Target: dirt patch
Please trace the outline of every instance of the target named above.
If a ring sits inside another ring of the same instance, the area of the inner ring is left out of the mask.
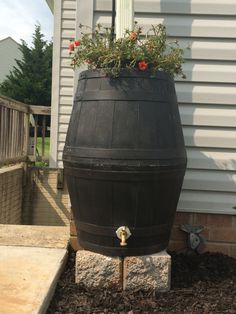
[[[168,313],[183,314],[228,313],[232,314],[236,313],[236,260],[220,253],[205,253],[201,255],[193,255],[170,253],[172,256],[172,276],[171,291],[164,293],[145,293],[141,291],[137,291],[133,293],[119,292],[108,290],[101,291],[95,290],[91,291],[79,286],[74,283],[75,271],[74,267],[75,263],[75,253],[71,251],[67,265],[63,273],[57,286],[55,294],[48,310],[47,314],[104,313],[135,314]]]

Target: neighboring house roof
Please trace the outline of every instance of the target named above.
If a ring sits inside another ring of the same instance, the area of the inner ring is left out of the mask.
[[[54,0],[46,0],[47,3],[52,13],[54,13]]]
[[[11,41],[18,45],[19,47],[20,44],[11,37],[9,36],[0,40],[0,46],[2,42],[3,43],[5,41]]]
[[[20,50],[19,49],[20,44],[10,37],[3,38],[5,39],[0,40],[0,83],[4,80],[6,76],[10,74],[11,69],[16,65],[15,59],[20,59],[22,58],[22,54]]]

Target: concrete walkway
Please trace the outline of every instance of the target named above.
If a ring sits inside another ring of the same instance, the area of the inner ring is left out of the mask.
[[[67,249],[69,238],[69,227],[33,226],[4,225],[0,225],[0,314],[28,314],[45,313],[52,297],[59,277],[64,267],[67,256]]]

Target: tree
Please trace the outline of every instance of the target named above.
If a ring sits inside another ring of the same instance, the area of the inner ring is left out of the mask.
[[[19,48],[23,56],[22,60],[16,60],[16,65],[0,86],[0,94],[4,95],[27,104],[36,105],[45,105],[50,106],[51,100],[51,87],[52,65],[52,42],[49,43],[44,40],[44,35],[42,34],[40,25],[36,25],[34,34],[33,35],[33,43],[31,49],[23,39]]]

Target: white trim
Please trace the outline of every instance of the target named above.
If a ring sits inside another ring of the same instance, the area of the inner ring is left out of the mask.
[[[52,88],[51,111],[51,123],[50,146],[50,168],[57,168],[57,154],[58,136],[59,120],[58,122],[59,106],[59,101],[60,79],[60,68],[61,38],[62,4],[62,0],[56,0],[54,8],[54,33],[53,55],[52,78]]]
[[[128,0],[116,0],[116,21],[115,25],[116,33],[116,39],[121,38],[123,38],[127,29],[131,31],[133,29],[134,19],[134,1],[132,0],[126,1]]]

